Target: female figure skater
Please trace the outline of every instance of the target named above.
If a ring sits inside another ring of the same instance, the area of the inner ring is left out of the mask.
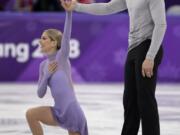
[[[128,53],[125,66],[125,85],[123,101],[124,109],[124,122],[122,131],[121,135],[137,135],[139,129],[140,119],[142,123],[142,135],[160,135],[159,118],[158,109],[155,94],[158,67],[161,62],[162,57],[163,53],[162,43],[166,29],[166,24],[165,7],[164,0],[112,0],[107,3],[103,3],[83,4],[79,3],[78,4],[76,0],[72,0],[71,4],[67,6],[64,4],[64,0],[61,0],[62,6],[68,11],[76,10],[75,11],[87,13],[97,15],[106,15],[116,13],[127,9],[129,14],[130,19],[129,45],[128,49]]]
[[[54,98],[55,105],[52,107],[48,106],[44,106],[32,108],[27,110],[26,116],[28,123],[33,135],[43,135],[43,131],[40,122],[44,124],[55,126],[59,126],[63,128],[68,130],[69,135],[88,135],[88,131],[86,119],[84,114],[75,96],[72,84],[71,77],[70,63],[68,59],[70,46],[69,45],[72,23],[72,12],[66,12],[66,16],[64,32],[63,35],[59,30],[53,29],[49,29],[44,31],[42,35],[40,40],[41,50],[46,56],[47,54],[47,59],[41,62],[40,65],[39,75],[38,88],[37,95],[41,98],[46,94],[47,86],[49,86],[51,90],[52,97]],[[61,39],[62,36],[62,41]]]

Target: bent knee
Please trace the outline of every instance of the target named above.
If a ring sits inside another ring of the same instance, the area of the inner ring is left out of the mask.
[[[27,110],[26,113],[26,119],[29,120],[35,119],[35,117],[34,108],[31,108]]]

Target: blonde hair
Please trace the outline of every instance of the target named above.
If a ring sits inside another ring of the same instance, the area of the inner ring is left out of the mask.
[[[56,29],[48,29],[44,31],[48,36],[50,39],[57,42],[57,49],[58,51],[61,47],[61,46],[62,32]]]

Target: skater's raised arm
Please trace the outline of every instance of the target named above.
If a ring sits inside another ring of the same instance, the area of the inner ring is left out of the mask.
[[[65,59],[69,57],[70,45],[71,30],[72,28],[72,12],[67,11],[66,13],[66,17],[65,22],[63,36],[62,34],[61,48],[58,52],[56,60],[59,60],[62,55],[63,59]]]

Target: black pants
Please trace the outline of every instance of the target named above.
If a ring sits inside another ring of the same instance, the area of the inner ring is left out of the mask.
[[[142,135],[160,135],[159,118],[158,110],[155,95],[156,84],[158,67],[161,62],[163,54],[163,50],[161,46],[155,58],[154,63],[153,75],[151,78],[143,77],[141,72],[142,66],[143,61],[144,61],[151,42],[151,40],[146,40],[138,46],[130,51],[128,54],[125,66],[125,88],[123,97],[124,113],[124,123],[122,131],[122,135],[137,135],[139,129],[140,121],[141,119],[142,125]]]

